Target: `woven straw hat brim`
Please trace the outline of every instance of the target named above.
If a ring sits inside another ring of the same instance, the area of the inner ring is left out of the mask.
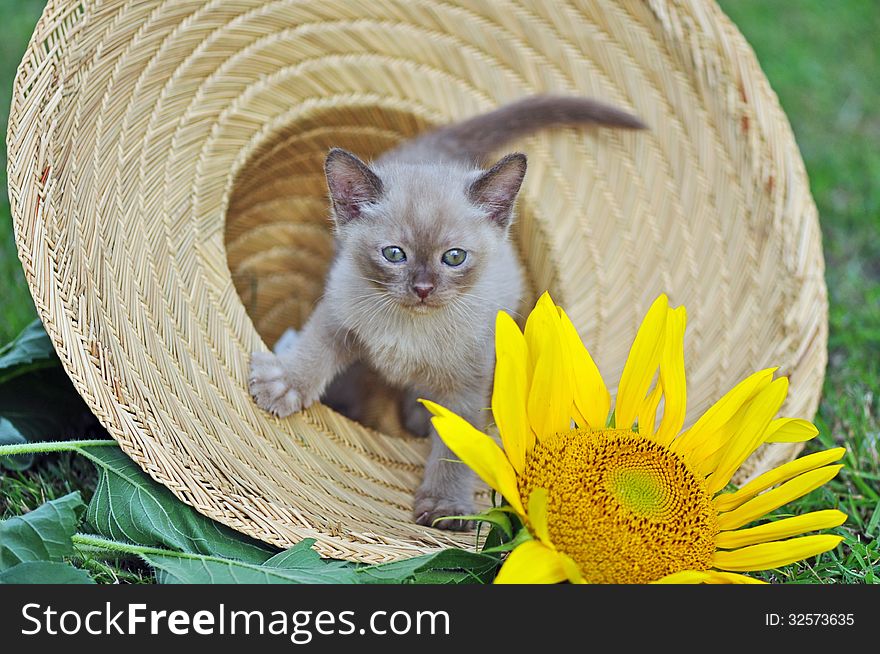
[[[377,563],[474,540],[473,535],[452,535],[413,524],[409,510],[428,444],[365,428],[319,405],[281,421],[256,408],[246,389],[249,353],[269,346],[286,327],[301,324],[317,300],[332,250],[321,161],[332,145],[369,157],[424,129],[480,113],[529,94],[551,92],[596,97],[628,109],[650,125],[645,132],[561,129],[540,133],[510,148],[528,152],[531,163],[520,201],[517,240],[533,292],[549,289],[572,317],[610,384],[618,378],[634,332],[649,303],[661,290],[688,308],[689,417],[691,421],[740,378],[773,364],[792,381],[786,414],[811,418],[817,406],[826,358],[827,308],[819,227],[802,162],[788,124],[749,46],[715,4],[703,0],[337,1],[51,0],[37,27],[16,79],[9,129],[9,185],[18,248],[37,307],[72,382],[123,449],[149,474],[199,511],[249,535],[282,546],[312,537],[323,555]],[[800,445],[779,445],[761,451],[746,474],[792,459]]]

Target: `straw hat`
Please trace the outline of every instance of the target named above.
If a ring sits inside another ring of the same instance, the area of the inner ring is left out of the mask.
[[[283,546],[311,536],[324,555],[371,562],[386,561],[452,544],[473,544],[473,535],[452,535],[412,524],[409,510],[428,444],[365,428],[319,405],[282,421],[255,407],[246,386],[250,352],[270,346],[286,327],[301,325],[319,296],[332,249],[321,160],[332,145],[371,157],[409,136],[540,91],[595,96],[637,113],[651,128],[639,133],[603,129],[546,131],[514,145],[530,154],[530,166],[519,205],[518,242],[534,293],[549,288],[579,327],[607,380],[617,379],[640,317],[661,290],[688,307],[689,415],[696,416],[746,373],[773,364],[792,379],[787,414],[811,417],[817,406],[826,358],[827,306],[817,214],[790,127],[749,46],[717,6],[705,0],[314,1],[294,0],[107,0],[101,3],[49,0],[17,75],[9,131],[9,188],[20,257],[39,311],[69,375],[102,423],[144,470],[198,510],[249,535]],[[781,444],[752,460],[754,472],[794,457],[799,446]]]

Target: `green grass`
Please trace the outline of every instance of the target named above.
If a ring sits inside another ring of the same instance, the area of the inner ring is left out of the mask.
[[[880,583],[880,353],[880,94],[880,63],[876,42],[880,27],[880,3],[867,0],[724,0],[720,3],[751,43],[792,124],[810,176],[811,186],[821,216],[831,308],[828,370],[822,403],[815,419],[822,432],[806,452],[843,444],[848,450],[845,470],[830,484],[785,509],[793,514],[836,506],[850,515],[848,522],[836,531],[847,536],[845,546],[807,563],[764,575],[768,580],[801,583]],[[75,488],[90,496],[95,481],[90,465],[64,454],[46,457],[28,473],[6,473],[0,480],[0,513],[4,516],[25,511]],[[12,241],[5,185],[5,162],[0,195],[0,343],[11,339],[34,315]],[[0,5],[4,36],[0,43],[0,119],[5,123],[13,74],[43,3],[38,0],[18,0]],[[147,582],[152,577],[136,564],[110,565],[95,559],[88,564],[100,581]]]
[[[0,23],[3,27],[3,37],[0,41],[0,141],[0,157],[0,266],[0,343],[7,343],[37,316],[26,285],[14,242],[7,190],[6,155],[6,126],[8,121],[14,75],[45,1],[39,0],[16,0],[0,3]],[[32,509],[46,501],[83,487],[94,486],[94,475],[88,462],[72,460],[70,455],[48,458],[37,469],[21,474],[0,471],[0,517]]]
[[[0,41],[0,134],[0,208],[0,343],[8,342],[37,315],[23,276],[12,234],[11,220],[7,190],[6,153],[6,126],[8,122],[13,80],[17,68],[38,18],[45,4],[44,0],[4,0],[0,5],[0,23],[2,30]]]
[[[47,457],[38,465],[25,472],[0,471],[3,476],[0,486],[0,518],[5,518],[31,510],[47,501],[53,500],[79,489],[87,499],[94,492],[96,478],[92,464],[83,458],[68,452]]]
[[[94,492],[97,480],[94,467],[87,459],[70,452],[44,456],[40,464],[25,472],[13,472],[0,470],[0,519],[27,512],[50,500],[57,499],[73,491],[79,490],[87,502]],[[80,547],[81,559],[77,560],[78,565],[89,572],[97,583],[125,583],[130,584],[155,582],[155,577],[151,569],[138,558],[118,558],[113,554],[108,560],[106,551],[92,552]]]
[[[769,579],[808,583],[825,582],[880,583],[880,401],[880,147],[880,67],[876,37],[880,30],[880,3],[857,0],[722,0],[721,5],[751,43],[790,120],[805,161],[822,226],[830,304],[829,362],[822,400],[816,422],[823,433],[805,452],[842,444],[848,451],[845,468],[836,480],[786,509],[798,513],[836,506],[850,515],[848,521],[839,531],[848,535],[844,553],[825,554],[812,564],[790,567],[784,575],[766,575]]]

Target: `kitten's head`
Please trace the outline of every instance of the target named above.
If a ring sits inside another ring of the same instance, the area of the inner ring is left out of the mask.
[[[489,170],[478,170],[451,162],[417,164],[398,162],[385,163],[373,170],[354,155],[335,148],[328,155],[325,167],[336,227],[338,256],[345,257],[359,277],[350,283],[381,291],[396,303],[416,312],[423,312],[453,303],[457,298],[470,294],[502,242],[506,240],[513,215],[513,206],[526,170],[526,156],[518,153],[505,156]]]

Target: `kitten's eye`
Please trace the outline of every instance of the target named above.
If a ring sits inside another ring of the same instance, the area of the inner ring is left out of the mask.
[[[385,259],[393,263],[399,263],[406,260],[406,254],[400,247],[394,246],[387,246],[381,251]]]
[[[464,250],[455,248],[447,251],[442,255],[441,259],[444,264],[454,267],[461,265],[467,259],[467,252]]]

